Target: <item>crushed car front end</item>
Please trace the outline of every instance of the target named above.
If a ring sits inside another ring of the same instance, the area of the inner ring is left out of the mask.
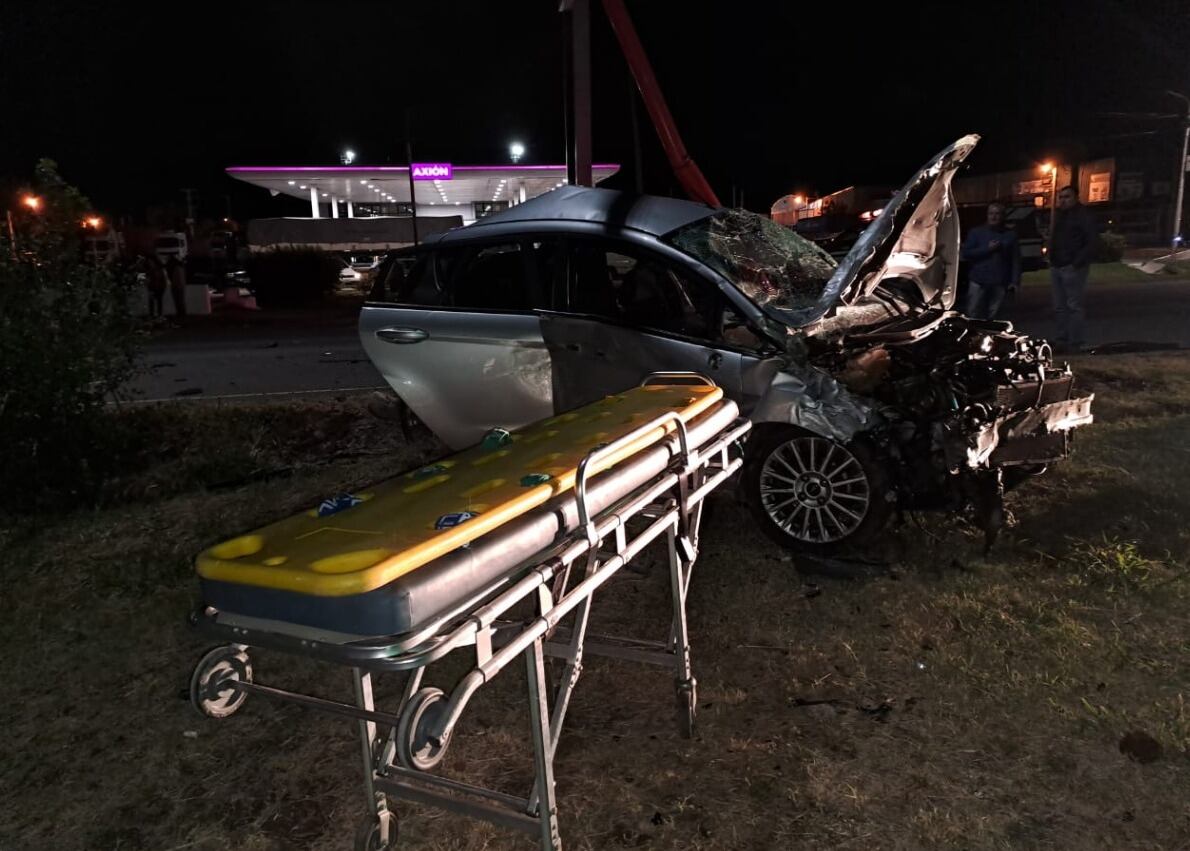
[[[956,313],[941,313],[842,337],[810,354],[810,364],[831,375],[854,396],[867,403],[874,415],[858,437],[875,444],[889,469],[889,482],[899,509],[943,509],[967,513],[986,534],[989,546],[1004,522],[1002,493],[1069,455],[1073,430],[1092,422],[1092,395],[1078,392],[1069,365],[1054,363],[1049,344],[1015,332],[1009,323],[969,319]]]

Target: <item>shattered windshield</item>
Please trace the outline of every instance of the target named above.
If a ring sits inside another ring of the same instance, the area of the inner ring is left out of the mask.
[[[837,263],[829,254],[815,244],[768,218],[742,210],[728,209],[679,229],[668,237],[673,245],[724,275],[758,306],[792,310],[803,310],[816,304],[826,283],[835,271]]]

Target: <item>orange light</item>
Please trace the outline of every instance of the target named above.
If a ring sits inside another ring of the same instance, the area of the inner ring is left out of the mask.
[[[797,205],[803,205],[805,202],[805,197],[801,195],[795,195],[793,198],[793,202]]]
[[[42,201],[39,197],[32,195],[27,195],[22,198],[22,203],[31,210],[36,212],[42,207]]]
[[[102,224],[102,219],[97,216],[90,216],[85,219],[85,225],[92,229],[99,229]]]
[[[1039,171],[1043,174],[1048,174],[1056,171],[1054,163],[1047,162],[1039,166]]]

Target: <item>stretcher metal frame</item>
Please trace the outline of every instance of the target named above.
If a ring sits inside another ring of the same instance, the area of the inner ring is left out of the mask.
[[[356,835],[357,851],[394,849],[398,830],[388,797],[426,804],[539,836],[542,849],[561,849],[552,762],[569,703],[588,653],[664,667],[673,670],[680,733],[692,736],[697,704],[696,681],[692,673],[686,600],[698,547],[703,501],[742,466],[740,443],[752,424],[739,417],[700,448],[690,446],[686,422],[672,411],[587,454],[579,465],[574,490],[579,526],[510,581],[507,573],[453,608],[407,635],[364,639],[202,608],[190,620],[203,635],[230,642],[204,655],[191,679],[191,702],[204,714],[219,719],[235,713],[249,694],[259,694],[357,720],[369,813]],[[535,781],[528,797],[519,797],[428,773],[445,756],[455,727],[473,694],[521,654],[526,660]],[[663,538],[667,544],[672,613],[667,640],[655,641],[588,634],[593,594],[646,547]],[[670,463],[663,472],[592,517],[587,506],[588,469],[636,438],[661,425],[673,428]],[[355,704],[324,699],[254,682],[248,647],[264,647],[351,667]],[[474,664],[447,695],[438,688],[421,687],[425,668],[454,651],[473,647]],[[378,711],[373,700],[373,672],[408,671],[398,712]],[[698,373],[652,373],[641,384],[685,381],[714,382]],[[562,672],[551,694],[543,657],[562,659]],[[534,616],[513,620],[511,610],[528,600]]]

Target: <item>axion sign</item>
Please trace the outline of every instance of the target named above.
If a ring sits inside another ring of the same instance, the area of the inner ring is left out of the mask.
[[[453,175],[453,168],[451,163],[411,163],[412,180],[451,180]]]

